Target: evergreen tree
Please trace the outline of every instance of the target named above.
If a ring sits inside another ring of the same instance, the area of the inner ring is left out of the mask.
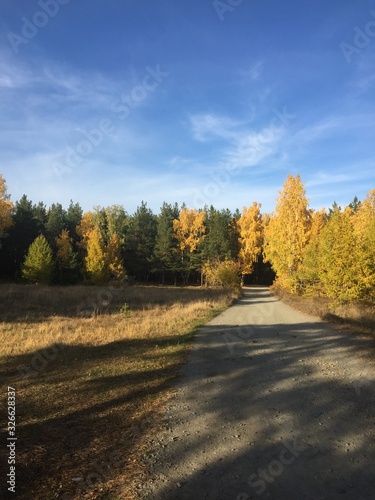
[[[231,225],[233,217],[230,211],[224,209],[220,211],[216,210],[212,205],[207,211],[207,215],[205,223],[206,228],[205,233],[205,237],[202,243],[202,256],[203,260],[212,262],[217,261],[221,262],[232,258],[232,234],[233,228]]]
[[[66,212],[60,203],[53,203],[47,212],[47,221],[45,225],[46,236],[53,250],[56,250],[56,238],[61,234],[62,230],[67,229],[67,223]]]
[[[24,261],[27,252],[30,245],[40,233],[40,226],[34,215],[32,202],[28,199],[26,195],[23,195],[20,200],[15,203],[13,218],[13,225],[8,231],[8,237],[3,240],[3,247],[1,250],[1,275],[10,279],[20,278],[21,265]]]
[[[147,281],[153,268],[154,260],[154,251],[157,228],[157,220],[153,213],[142,200],[141,206],[137,208],[135,214],[129,219],[129,223],[126,235],[125,246],[125,261],[129,275],[135,276],[139,280]]]
[[[38,204],[34,204],[32,208],[33,215],[36,225],[39,234],[44,234],[45,232],[45,227],[47,220],[47,214],[46,207],[43,202],[39,202]]]
[[[331,217],[336,211],[341,212],[342,209],[341,206],[338,205],[336,201],[334,201],[331,208],[329,208],[328,213],[328,217]]]
[[[356,195],[353,200],[349,205],[349,206],[353,211],[353,212],[355,215],[360,207],[361,203],[361,202],[357,197]]]
[[[231,259],[238,262],[238,258],[240,250],[240,235],[238,223],[239,218],[240,220],[241,214],[237,208],[234,213],[231,217],[229,223],[229,235],[230,245]]]
[[[174,280],[176,283],[176,276],[175,274],[178,268],[177,241],[174,236],[173,220],[178,218],[179,214],[179,209],[177,203],[173,206],[164,202],[159,215],[157,218],[157,230],[154,249],[155,263],[154,270],[162,273],[162,283],[164,283],[166,272],[172,272],[174,275]]]
[[[22,269],[22,276],[28,281],[40,284],[48,284],[51,282],[54,266],[52,250],[46,238],[42,235],[39,235],[30,246],[25,259]]]
[[[56,244],[57,250],[56,254],[58,278],[59,283],[64,284],[73,284],[77,282],[79,278],[79,263],[77,253],[73,249],[73,240],[70,236],[68,230],[63,230],[58,238],[56,238]]]
[[[75,203],[71,200],[68,208],[65,215],[66,225],[66,229],[67,229],[72,240],[73,248],[77,245],[79,238],[77,231],[77,227],[81,222],[83,214],[82,208],[80,207],[79,203]]]

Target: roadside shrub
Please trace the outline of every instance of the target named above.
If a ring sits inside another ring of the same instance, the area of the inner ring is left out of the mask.
[[[239,289],[241,286],[241,278],[238,263],[232,260],[228,259],[222,262],[216,262],[212,263],[209,261],[204,265],[203,269],[203,273],[206,285],[211,286],[219,286],[224,288],[228,288]]]

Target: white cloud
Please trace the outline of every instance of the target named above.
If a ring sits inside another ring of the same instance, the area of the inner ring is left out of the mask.
[[[28,86],[30,82],[34,81],[33,75],[29,68],[24,65],[16,65],[12,60],[7,57],[3,51],[0,51],[0,87],[6,89],[17,89],[22,88]]]
[[[353,179],[353,175],[350,175],[342,173],[330,173],[328,174],[323,172],[319,172],[316,174],[305,183],[307,188],[325,185],[347,182]]]
[[[230,118],[207,113],[208,114],[198,114],[190,116],[190,122],[193,135],[194,138],[199,141],[204,142],[217,138],[234,139],[237,133],[236,129],[241,125],[241,123]]]
[[[192,132],[195,139],[201,142],[207,142],[218,138],[223,139],[221,149],[219,153],[221,160],[231,164],[237,167],[244,167],[255,166],[277,152],[284,132],[284,127],[280,126],[275,126],[270,120],[270,125],[257,130],[253,126],[250,130],[247,123],[235,120],[228,117],[219,116],[212,114],[198,114],[190,117]]]
[[[361,181],[367,181],[370,189],[375,182],[375,160],[363,161],[358,160],[356,163],[348,162],[335,168],[331,168],[329,173],[320,170],[316,173],[310,174],[306,184],[307,187],[316,187],[325,185],[329,185],[341,183],[351,183]]]
[[[295,143],[303,143],[312,142],[319,139],[323,137],[327,137],[327,134],[335,130],[337,131],[340,130],[344,122],[344,117],[337,116],[335,117],[329,117],[322,120],[317,123],[310,124],[301,129],[295,134],[294,139]]]
[[[270,126],[262,129],[258,132],[243,133],[237,138],[233,146],[227,153],[227,157],[229,162],[237,167],[250,167],[255,166],[262,162],[267,158],[278,152],[281,139],[283,135],[283,128]]]

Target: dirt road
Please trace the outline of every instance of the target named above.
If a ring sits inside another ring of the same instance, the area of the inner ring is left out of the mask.
[[[166,412],[164,429],[154,438],[148,458],[154,479],[140,488],[140,498],[164,500],[242,500],[264,498],[288,500],[314,499],[375,499],[375,343],[373,339],[351,335],[317,319],[297,312],[271,296],[266,287],[247,287],[242,299],[199,331],[187,364],[182,369],[176,391]]]

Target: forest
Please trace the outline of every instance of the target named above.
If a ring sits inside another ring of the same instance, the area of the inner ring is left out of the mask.
[[[288,175],[276,201],[275,212],[262,214],[260,203],[254,201],[251,205],[233,213],[228,209],[217,210],[212,206],[197,210],[164,202],[158,214],[154,214],[144,201],[131,216],[121,204],[105,207],[97,206],[84,214],[79,204],[71,201],[67,209],[57,202],[47,208],[43,202],[35,204],[24,195],[13,204],[8,193],[5,179],[0,174],[0,280],[8,282],[20,282],[67,285],[82,283],[97,285],[145,282],[163,284],[198,284],[212,286],[240,287],[242,281],[270,285],[275,277],[278,285],[293,294],[326,297],[341,303],[358,300],[374,303],[375,285],[375,189],[371,189],[363,200],[354,199],[347,207],[341,207],[334,203],[330,209],[314,210],[310,208],[304,185],[299,175]]]

